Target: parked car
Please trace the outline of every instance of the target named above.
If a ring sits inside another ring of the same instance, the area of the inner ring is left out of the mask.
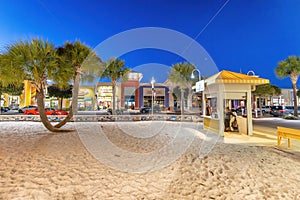
[[[39,115],[38,108],[34,108],[32,109],[28,109],[24,111],[24,115]],[[45,108],[46,114],[47,115],[55,115],[54,111],[48,108]]]
[[[45,108],[46,114],[47,115],[68,115],[68,112],[64,110],[57,110],[53,108]],[[24,115],[39,115],[38,108],[34,108],[29,110],[24,111]]]
[[[57,110],[53,108],[45,108],[48,109],[51,111],[53,111],[52,115],[68,115],[68,112],[64,110]]]
[[[268,113],[270,112],[271,106],[262,106],[262,112],[263,114]]]
[[[37,106],[34,106],[31,105],[23,107],[18,110],[19,113],[24,113],[24,111],[32,109],[37,108]]]
[[[1,107],[1,112],[7,112],[11,109],[9,107]]]
[[[284,111],[283,116],[292,115],[294,115],[294,106],[285,106],[285,113]],[[300,117],[300,106],[296,107],[298,108],[298,114]]]
[[[286,106],[271,106],[270,113],[270,115],[277,117],[279,116],[283,116],[287,110]]]
[[[144,113],[143,114],[147,113],[151,113],[152,111],[152,107],[144,107],[140,109],[140,113]],[[155,113],[159,113],[161,111],[160,107],[156,106],[153,107],[153,112]]]

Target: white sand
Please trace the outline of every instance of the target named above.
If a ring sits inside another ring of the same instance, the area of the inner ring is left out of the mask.
[[[197,128],[197,124],[168,122],[161,124],[145,122],[124,123],[120,124],[108,123],[68,124],[66,128],[78,129],[80,133],[75,132],[60,134],[49,133],[39,122],[0,122],[0,199],[157,199],[300,199],[300,156],[278,151],[272,147],[252,146],[237,144],[224,144],[221,139],[206,137],[210,142],[202,143],[205,136],[192,128]],[[119,154],[115,154],[117,150],[104,149],[96,145],[91,149],[100,148],[96,155],[91,155],[87,149],[91,150],[79,138],[86,139],[86,143],[90,141],[91,137],[85,137],[90,130],[84,126],[92,128],[95,144],[100,132],[104,134],[114,147],[118,147]],[[155,167],[154,171],[139,164],[140,160],[136,160],[136,167],[129,162],[134,162],[133,158],[129,156],[130,161],[126,163],[127,155],[143,155],[145,160]],[[168,165],[155,156],[160,155],[165,156],[169,153],[170,161],[176,160]],[[95,159],[102,151],[112,155]],[[185,150],[185,144],[189,148],[177,158],[181,150]],[[209,154],[205,155],[203,148],[205,144]],[[110,157],[111,167],[106,166]],[[189,138],[191,134],[195,136],[191,142]],[[116,158],[119,163],[114,163]],[[176,138],[181,139],[175,142]],[[156,159],[156,163],[151,162]]]

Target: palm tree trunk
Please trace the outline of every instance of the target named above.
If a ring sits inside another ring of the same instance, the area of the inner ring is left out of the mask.
[[[263,116],[262,109],[261,96],[260,94],[259,96],[259,104],[260,114],[261,118]]]
[[[115,99],[116,95],[116,81],[113,81],[113,87],[112,85],[113,93],[113,103],[112,114],[115,115],[116,113],[116,108],[115,110],[116,106],[116,97]]]
[[[51,124],[46,115],[44,104],[44,97],[43,90],[39,90],[38,92],[38,89],[36,93],[37,103],[38,109],[41,120],[41,121],[45,127],[46,128],[50,131],[52,132],[56,132],[63,131],[59,129],[51,125]]]
[[[63,98],[59,98],[59,109],[62,110]]]
[[[77,115],[78,113],[78,94],[79,90],[80,76],[80,67],[76,67],[74,82],[72,93],[72,101],[69,112],[66,118],[54,126],[57,128],[59,128],[63,126],[72,119],[73,115]]]
[[[1,100],[2,92],[0,92],[0,115],[2,113],[1,110],[1,102],[2,98]]]
[[[181,88],[181,115],[185,114],[184,113],[184,88]]]
[[[74,115],[77,115],[78,113],[78,96],[80,80],[80,68],[78,65],[76,68],[77,70],[75,72],[74,84],[72,94],[72,103],[71,107],[73,110]]]
[[[189,89],[188,92],[189,92],[188,97],[188,109],[191,110],[192,110],[192,100],[193,94],[192,90]]]
[[[298,109],[297,100],[297,96],[296,92],[297,94],[296,87],[296,82],[293,81],[292,85],[293,89],[293,93],[294,105],[294,116],[297,117],[298,117]]]

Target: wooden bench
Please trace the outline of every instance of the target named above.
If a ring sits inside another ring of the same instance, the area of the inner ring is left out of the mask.
[[[278,126],[277,129],[278,142],[277,146],[280,147],[281,139],[283,138],[288,139],[288,148],[290,148],[290,139],[293,138],[291,139],[296,139],[300,140],[300,130],[296,129],[289,128],[283,127]]]

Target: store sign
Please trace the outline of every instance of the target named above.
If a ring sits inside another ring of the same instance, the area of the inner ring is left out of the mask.
[[[165,96],[165,88],[156,88],[154,87],[155,96]],[[150,88],[143,88],[144,97],[145,96],[151,96],[152,94],[152,89]]]
[[[196,92],[199,92],[204,91],[204,80],[199,80],[201,81],[196,82]]]

